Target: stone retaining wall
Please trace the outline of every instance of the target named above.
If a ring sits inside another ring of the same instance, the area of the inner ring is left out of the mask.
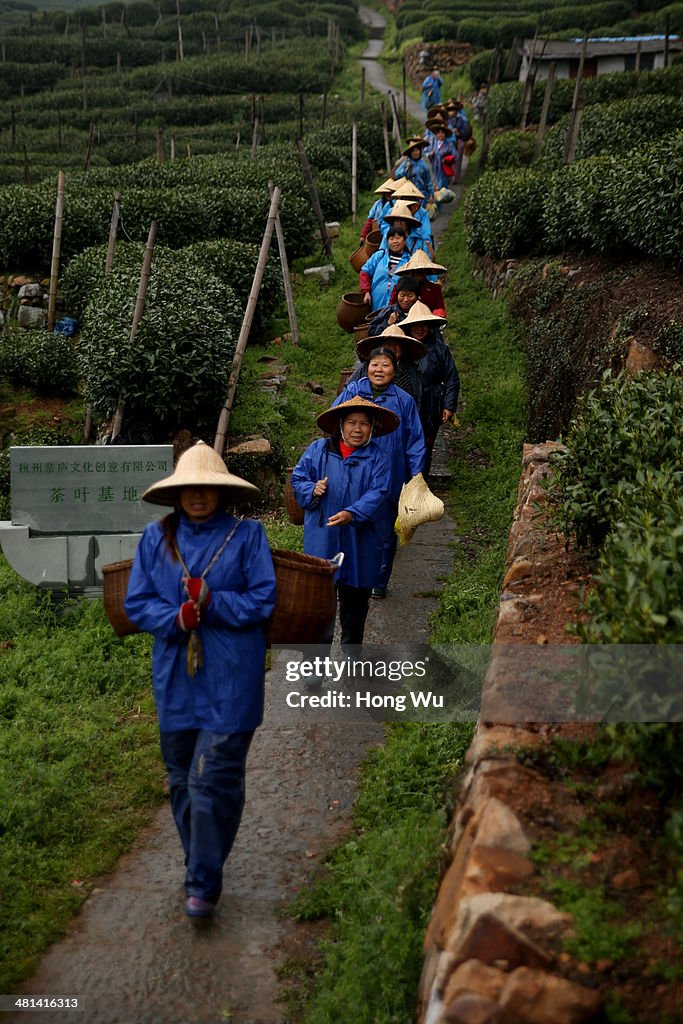
[[[509,891],[532,877],[536,869],[529,856],[531,844],[524,825],[524,810],[532,806],[535,814],[551,813],[552,801],[548,781],[539,773],[520,764],[512,749],[543,744],[558,730],[556,726],[516,726],[487,721],[483,712],[466,758],[468,767],[451,824],[447,852],[448,861],[425,939],[425,960],[419,989],[419,1024],[581,1024],[594,1018],[600,1009],[600,997],[594,990],[561,976],[555,968],[562,953],[562,941],[573,925],[570,917],[538,897],[516,895]],[[538,615],[532,599],[545,602],[547,594],[538,592],[549,572],[554,573],[554,593],[565,602],[567,589],[576,585],[563,544],[554,543],[542,525],[545,494],[541,479],[549,473],[548,458],[556,443],[524,447],[523,466],[495,635],[497,643],[538,643]],[[484,697],[511,685],[509,677],[501,679],[501,661],[493,659],[485,682]]]

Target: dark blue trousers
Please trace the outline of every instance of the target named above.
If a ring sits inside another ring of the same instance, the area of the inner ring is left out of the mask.
[[[223,865],[229,854],[239,827],[245,800],[245,771],[247,755],[254,732],[224,734],[198,730],[160,733],[161,751],[168,770],[172,811],[185,853],[185,893],[216,903],[221,895]]]

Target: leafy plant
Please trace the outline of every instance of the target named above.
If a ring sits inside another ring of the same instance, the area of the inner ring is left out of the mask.
[[[58,396],[74,394],[78,386],[79,374],[76,353],[72,340],[59,333],[55,333],[44,330],[26,330],[13,323],[0,332],[0,374],[16,384],[29,386],[39,395]]]
[[[486,173],[467,191],[465,202],[465,222],[468,234],[468,245],[472,251],[497,258],[509,257],[521,253],[533,252],[542,239],[542,219],[543,197],[547,187],[547,178],[543,173],[529,169],[521,169]]]
[[[489,148],[488,169],[492,171],[522,167],[530,165],[534,158],[535,140],[533,135],[527,132],[518,130],[510,130],[493,138]]]

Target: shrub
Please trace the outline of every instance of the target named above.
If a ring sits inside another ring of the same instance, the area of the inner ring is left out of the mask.
[[[547,188],[548,175],[528,169],[485,173],[466,194],[465,207],[465,222],[468,234],[468,245],[471,250],[480,254],[500,258],[534,251],[542,237],[542,221],[543,195]]]
[[[154,431],[160,438],[168,430],[187,423],[207,424],[213,421],[225,392],[240,321],[240,309],[231,290],[199,263],[173,253],[174,258],[153,262],[145,310],[134,344],[128,345],[139,275],[124,268],[115,268],[96,290],[87,307],[83,322],[79,357],[85,384],[86,398],[92,402],[95,411],[105,417],[111,415],[121,397],[125,399],[127,412],[154,426]]]
[[[653,474],[676,475],[671,481],[675,492],[683,480],[683,421],[678,414],[683,402],[683,379],[663,372],[650,372],[634,377],[606,375],[600,387],[581,397],[566,440],[568,451],[555,456],[557,488],[561,494],[561,515],[563,532],[575,535],[579,545],[600,544],[635,504],[647,511],[656,512],[661,502],[653,486]],[[656,477],[660,485],[663,477]]]
[[[240,306],[245,309],[250,293],[259,253],[261,247],[250,243],[224,239],[197,243],[183,250],[191,259],[205,267],[213,275],[230,286]],[[272,315],[284,299],[284,294],[281,269],[277,255],[270,255],[266,264],[261,289],[255,311],[253,329],[255,333],[261,330],[268,316]]]
[[[529,132],[518,130],[511,130],[495,137],[491,141],[488,157],[488,170],[496,170],[516,168],[530,165],[534,160],[535,136]]]
[[[604,251],[614,246],[622,245],[624,240],[615,223],[609,185],[613,176],[621,177],[623,163],[610,157],[595,157],[565,167],[548,176],[548,185],[543,201],[544,238],[547,246],[553,251],[576,247],[594,247]]]
[[[0,375],[8,378],[12,383],[30,387],[39,395],[55,396],[70,395],[77,390],[79,375],[74,345],[70,339],[61,334],[42,330],[26,330],[12,323],[0,333]]]

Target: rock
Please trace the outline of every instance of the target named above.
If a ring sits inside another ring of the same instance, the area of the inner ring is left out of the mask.
[[[488,965],[479,960],[473,959],[464,962],[454,971],[449,980],[444,993],[444,1003],[447,1007],[454,1000],[466,992],[477,994],[491,1000],[497,1001],[502,991],[507,976],[503,971]]]
[[[476,815],[471,827],[475,835],[475,842],[477,846],[494,847],[522,855],[526,854],[530,848],[530,843],[522,828],[519,818],[515,814],[504,802],[492,796],[485,802]]]
[[[315,394],[322,395],[324,394],[324,387],[319,383],[312,380],[307,381],[305,386]]]
[[[642,370],[650,370],[655,368],[660,364],[656,355],[650,348],[643,345],[634,338],[631,342],[626,360],[625,366],[627,371],[632,374],[636,374]]]
[[[529,577],[534,571],[534,564],[524,557],[513,559],[513,561],[505,575],[503,582],[503,588],[507,588],[510,584]]]
[[[17,319],[20,326],[29,329],[36,329],[44,327],[47,319],[47,312],[42,308],[24,305],[19,307]]]
[[[43,289],[39,283],[31,283],[23,285],[19,290],[18,295],[19,300],[42,300],[43,296]]]
[[[15,274],[17,275],[10,275],[7,280],[8,286],[15,288],[20,288],[25,285],[33,283],[35,279],[24,275]]]
[[[340,222],[326,222],[325,226],[329,238],[332,239],[339,237],[340,233]]]
[[[272,454],[272,448],[269,441],[265,438],[258,438],[256,439],[243,441],[234,446],[229,447],[226,454],[234,456],[242,455],[265,456]]]
[[[516,852],[484,846],[475,846],[471,854],[464,877],[462,891],[463,895],[472,895],[483,892],[500,892],[520,883],[535,873],[535,866],[529,859]]]
[[[460,961],[478,959],[489,965],[503,963],[513,968],[525,965],[536,967],[549,966],[553,958],[519,930],[493,912],[482,911],[471,920],[467,929],[458,931],[456,922],[455,942],[452,936],[448,938],[449,948]],[[471,900],[493,895],[506,895],[485,893],[468,898]],[[467,902],[467,897],[461,901],[461,905]]]
[[[484,893],[461,899],[456,923],[448,938],[447,948],[458,956],[460,960],[477,958],[488,964],[501,957],[492,955],[479,956],[473,952],[468,956],[460,955],[468,935],[479,918],[485,915],[496,918],[509,929],[520,932],[532,929],[550,936],[558,935],[571,925],[571,915],[559,911],[548,902],[536,897],[527,897],[502,893]],[[542,953],[543,959],[547,959],[547,955]]]
[[[612,879],[612,887],[619,891],[631,891],[640,888],[642,883],[638,871],[634,868],[629,868],[614,875]]]
[[[504,1024],[504,1018],[497,1003],[480,995],[467,993],[463,995],[447,1006],[441,1018],[440,1024]]]
[[[335,273],[336,268],[331,264],[319,266],[304,269],[304,277],[316,277],[320,278],[321,282],[326,284],[329,283],[330,277]]]
[[[520,967],[507,978],[500,999],[500,1005],[504,1012],[504,1019],[522,1024],[582,1024],[593,1019],[597,1015],[601,1001],[598,993],[559,977],[525,967]]]
[[[502,725],[487,726],[481,721],[477,727],[472,743],[465,756],[466,763],[471,764],[483,757],[490,756],[493,752],[516,746],[525,747],[532,747],[541,745],[544,741],[539,735],[528,730]]]

